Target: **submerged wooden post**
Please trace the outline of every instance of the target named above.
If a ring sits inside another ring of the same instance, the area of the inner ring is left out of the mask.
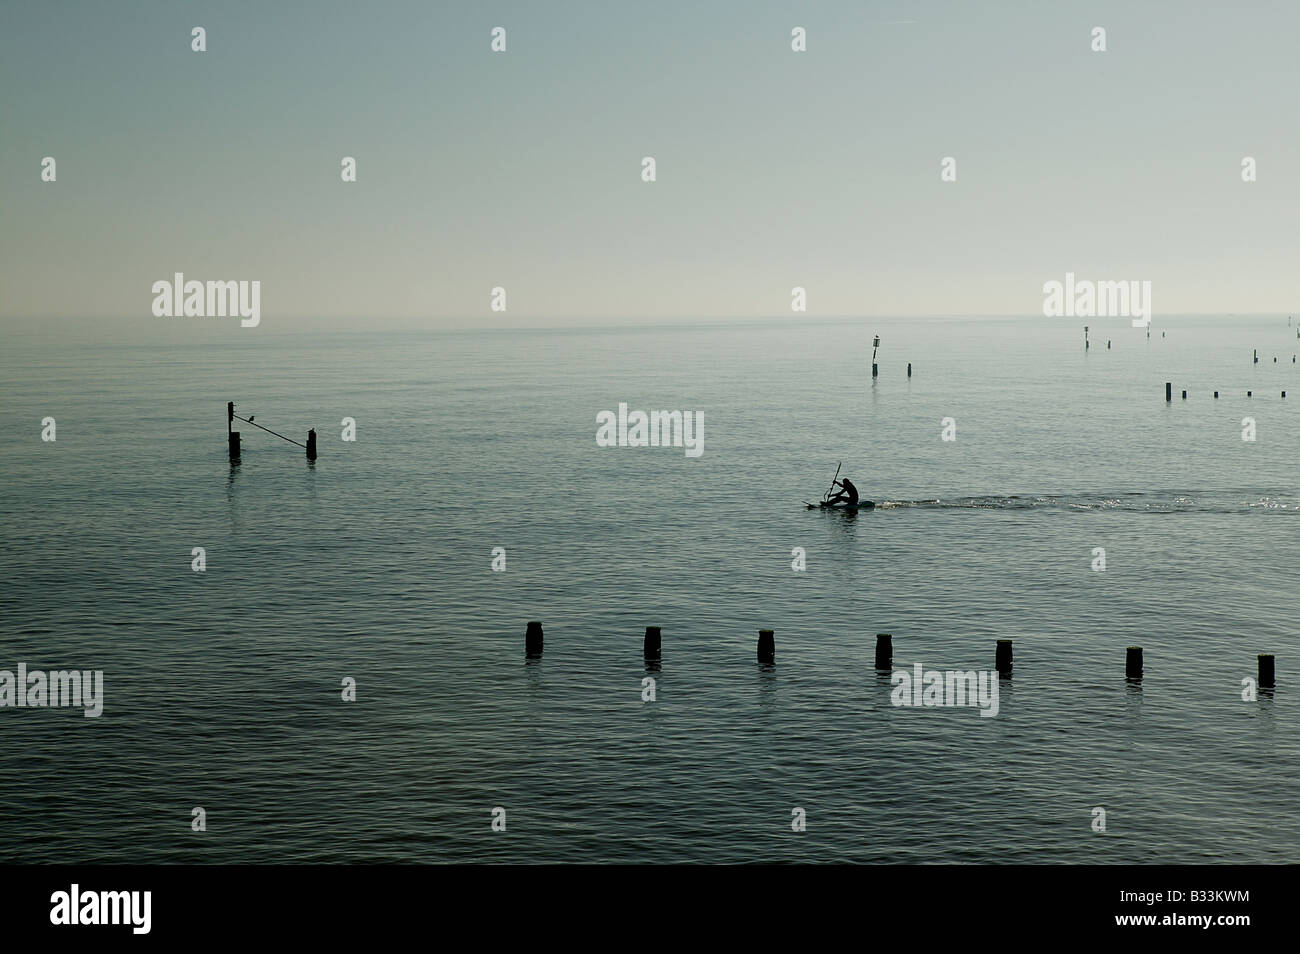
[[[875,668],[885,670],[892,669],[892,635],[887,633],[881,633],[876,636],[875,659]]]
[[[759,663],[770,665],[774,664],[774,630],[763,629],[759,631],[759,637],[757,649],[757,656]]]
[[[1165,385],[1166,391],[1166,401],[1172,401],[1172,383],[1167,381]]]
[[[1275,677],[1274,656],[1271,654],[1258,654],[1258,683],[1261,688],[1275,688]]]
[[[526,658],[541,658],[543,651],[543,633],[541,621],[531,621],[527,623],[526,636]]]
[[[1012,669],[1012,661],[1013,655],[1012,651],[1013,641],[1009,639],[998,639],[996,645],[996,651],[995,662],[996,668],[999,673],[1006,674],[1010,673]]]
[[[644,657],[647,660],[657,660],[661,658],[661,627],[654,626],[652,627],[646,627],[643,647]]]
[[[309,460],[315,460],[317,457],[316,442],[316,433],[314,429],[310,429],[307,436],[306,451],[306,455]]]
[[[1126,652],[1126,678],[1135,679],[1141,679],[1143,671],[1143,651],[1141,647],[1129,646]]]

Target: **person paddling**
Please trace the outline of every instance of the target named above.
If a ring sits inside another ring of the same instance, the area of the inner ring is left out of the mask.
[[[853,483],[847,477],[841,480],[834,480],[832,486],[842,487],[841,491],[824,502],[823,506],[831,506],[844,501],[850,506],[856,506],[859,501],[859,493]]]

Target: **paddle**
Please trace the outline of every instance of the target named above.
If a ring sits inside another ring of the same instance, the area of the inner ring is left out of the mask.
[[[823,501],[829,498],[834,488],[836,479],[838,478],[838,474],[842,465],[842,461],[837,464],[837,469],[835,473],[835,477],[833,478],[831,486],[823,497]]]

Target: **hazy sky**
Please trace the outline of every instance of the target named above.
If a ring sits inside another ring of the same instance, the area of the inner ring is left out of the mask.
[[[263,328],[326,317],[502,320],[488,309],[492,286],[506,287],[510,318],[775,315],[789,313],[791,287],[807,287],[809,315],[1040,313],[1043,283],[1072,270],[1084,278],[1152,280],[1154,314],[1300,311],[1300,5],[1292,2],[945,2],[941,0],[558,2],[133,2],[6,2],[0,10],[0,316],[150,316],[151,284],[182,270],[188,278],[261,280]],[[359,182],[340,181],[341,157],[356,156]],[[492,27],[507,28],[507,53],[490,52]],[[791,52],[791,28],[807,28],[808,52]],[[957,158],[957,182],[940,182],[942,157]],[[1092,27],[1106,27],[1108,52],[1090,51]],[[208,52],[191,52],[191,27],[206,28]],[[641,181],[641,157],[656,157],[658,182]],[[1242,157],[1256,157],[1258,182],[1241,182]],[[57,183],[40,181],[42,157],[57,159]]]

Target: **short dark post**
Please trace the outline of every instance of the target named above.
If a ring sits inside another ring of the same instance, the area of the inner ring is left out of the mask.
[[[316,440],[317,435],[314,429],[310,429],[308,433],[306,447],[306,455],[309,460],[313,460],[317,459]]]
[[[1247,397],[1252,397],[1252,391],[1248,390],[1247,395]]]
[[[1216,391],[1214,393],[1214,398],[1216,399],[1219,397],[1219,393],[1220,392]]]
[[[1111,340],[1107,339],[1107,350],[1111,349]]]
[[[1187,397],[1187,392],[1184,388],[1184,390],[1182,390],[1181,395],[1182,399],[1186,399]]]
[[[1258,683],[1261,688],[1275,688],[1275,679],[1274,656],[1271,654],[1258,654]]]
[[[647,660],[657,660],[661,658],[661,627],[654,626],[652,627],[646,627],[644,641],[644,658]]]
[[[882,670],[892,669],[892,634],[881,633],[876,636],[875,659],[875,668]]]
[[[526,658],[541,658],[543,653],[543,631],[541,621],[531,621],[527,623],[526,636]]]
[[[765,629],[759,631],[759,637],[757,651],[757,657],[760,664],[770,665],[774,664],[774,631]]]
[[[907,366],[907,376],[909,379],[912,375],[912,364],[909,362]]]
[[[1172,382],[1166,382],[1166,401],[1172,401]]]
[[[1284,389],[1281,393],[1281,397],[1284,398],[1286,397],[1286,392]]]
[[[998,639],[996,645],[996,651],[995,662],[996,668],[999,673],[1006,674],[1010,673],[1012,669],[1012,650],[1013,642],[1009,639]]]
[[[1135,679],[1141,679],[1143,671],[1143,651],[1141,647],[1131,646],[1127,648],[1126,659],[1126,678]]]
[[[1253,353],[1253,363],[1258,363],[1258,359],[1257,350],[1256,348]]]

